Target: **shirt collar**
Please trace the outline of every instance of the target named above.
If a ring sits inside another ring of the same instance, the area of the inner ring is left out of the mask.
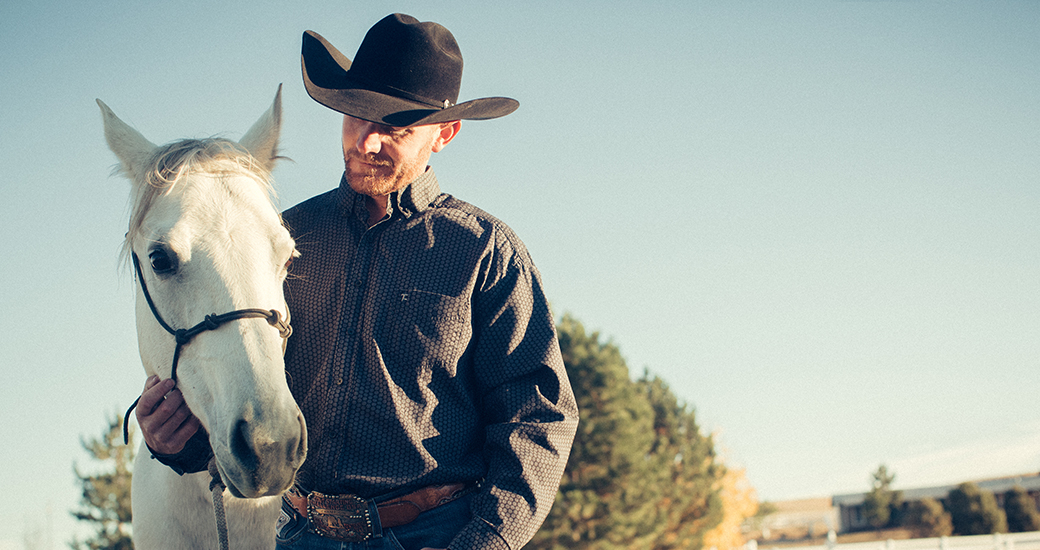
[[[428,167],[426,171],[401,190],[396,191],[389,196],[388,207],[388,214],[393,216],[395,212],[400,212],[405,218],[426,210],[430,205],[440,194],[439,184],[432,168]],[[365,196],[354,191],[347,181],[344,172],[338,190],[338,196],[340,208],[343,215],[353,215],[363,222],[367,222],[368,214],[365,204]]]

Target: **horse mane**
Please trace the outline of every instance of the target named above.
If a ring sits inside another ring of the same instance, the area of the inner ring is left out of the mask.
[[[273,208],[277,210],[275,202],[275,192],[271,181],[270,172],[239,144],[227,139],[214,137],[199,139],[182,139],[156,148],[155,152],[134,181],[130,221],[122,252],[124,260],[129,257],[133,240],[139,232],[146,214],[156,197],[170,193],[185,174],[196,171],[214,174],[220,177],[234,175],[246,175],[255,181],[264,191]],[[124,167],[117,167],[116,172],[130,175]]]

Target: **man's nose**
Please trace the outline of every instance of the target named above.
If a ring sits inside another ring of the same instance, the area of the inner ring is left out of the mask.
[[[367,123],[360,128],[355,146],[360,153],[365,154],[369,153],[376,154],[381,150],[381,144],[382,136],[374,125],[370,123]]]

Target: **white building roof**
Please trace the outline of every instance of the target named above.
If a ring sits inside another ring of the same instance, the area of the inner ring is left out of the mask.
[[[1040,474],[1035,473],[1013,476],[983,480],[973,481],[981,490],[995,493],[1003,493],[1018,485],[1030,492],[1040,491]],[[946,497],[951,490],[955,489],[957,485],[940,486],[906,489],[893,488],[894,491],[900,492],[903,500],[918,500],[926,498],[942,499]],[[867,493],[853,493],[833,496],[833,502],[834,506],[856,506],[862,504]]]

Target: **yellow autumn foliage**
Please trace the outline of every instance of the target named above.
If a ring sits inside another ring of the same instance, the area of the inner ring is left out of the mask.
[[[748,518],[754,516],[758,508],[757,494],[746,477],[744,469],[728,468],[725,474],[718,482],[719,492],[723,505],[723,519],[717,526],[706,533],[703,542],[703,549],[708,550],[734,550],[743,546],[746,542],[741,529],[742,523]]]

